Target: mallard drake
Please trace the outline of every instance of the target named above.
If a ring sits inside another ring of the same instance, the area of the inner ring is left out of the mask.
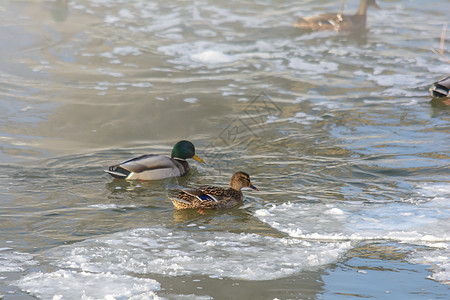
[[[210,186],[203,186],[198,188],[182,189],[176,198],[171,197],[170,199],[176,209],[203,209],[230,208],[239,204],[243,201],[243,195],[241,189],[245,187],[248,187],[258,191],[258,189],[251,183],[249,174],[243,172],[236,172],[232,177],[230,183],[230,187],[226,189],[220,187]]]
[[[437,99],[442,100],[443,104],[450,105],[450,75],[448,76],[443,78],[433,83],[432,87],[429,89],[432,97],[433,99]]]
[[[115,178],[119,179],[136,180],[159,180],[167,178],[183,176],[188,172],[190,167],[186,159],[191,158],[199,162],[204,163],[202,159],[195,154],[195,147],[190,141],[183,140],[176,143],[173,148],[170,158],[164,156],[153,154],[148,154],[133,158],[109,167],[109,170],[104,170],[109,174]]]
[[[360,29],[365,28],[366,24],[367,15],[367,11],[370,6],[380,9],[375,0],[361,0],[359,7],[357,11],[354,15],[344,15],[340,12],[334,13],[327,13],[315,16],[308,17],[304,17],[294,24],[295,27],[303,29],[307,29],[316,31],[327,30],[334,30],[338,32],[343,31],[355,31]]]

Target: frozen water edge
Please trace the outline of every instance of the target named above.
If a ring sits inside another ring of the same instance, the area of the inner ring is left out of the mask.
[[[138,278],[126,275],[120,275],[107,272],[97,273],[81,272],[66,270],[58,270],[58,271],[47,273],[38,272],[29,274],[18,281],[17,284],[21,289],[31,294],[44,299],[116,299],[120,298],[133,299],[161,299],[154,293],[160,289],[160,284],[155,280],[144,278]]]
[[[431,274],[427,278],[449,285],[450,285],[450,263],[449,259],[450,255],[450,250],[447,245],[441,245],[437,249],[429,250],[419,250],[410,255],[407,259],[409,263],[416,264],[422,264],[431,265]]]
[[[19,252],[15,251],[14,252],[12,248],[4,247],[0,249],[0,273],[13,272],[19,272],[24,270],[28,266],[36,265],[38,263],[33,260],[33,255],[26,253]]]
[[[417,243],[432,242],[430,243],[450,242],[450,235],[445,228],[449,228],[450,220],[449,185],[441,184],[425,184],[417,187],[416,194],[420,202],[407,199],[402,202],[364,204],[347,202],[339,202],[332,204],[317,203],[313,204],[300,202],[294,203],[289,202],[277,205],[272,204],[255,212],[256,217],[275,228],[292,236],[308,239],[317,239],[335,241],[344,240],[389,240],[401,242]]]
[[[262,221],[276,229],[286,233],[291,236],[309,240],[331,241],[392,241],[416,245],[425,246],[432,249],[416,250],[409,258],[410,263],[430,264],[432,273],[428,278],[447,284],[450,282],[450,266],[448,262],[448,257],[450,245],[450,237],[448,230],[450,226],[449,193],[449,186],[444,184],[427,184],[418,186],[416,193],[424,202],[416,205],[406,201],[402,203],[397,202],[391,203],[366,205],[352,204],[348,202],[331,204],[315,203],[285,203],[278,205],[272,205],[256,211],[255,215]]]
[[[106,274],[110,272],[116,276],[123,276],[131,273],[145,275],[157,274],[169,276],[196,275],[204,275],[213,278],[226,278],[249,280],[268,280],[285,277],[298,273],[304,270],[315,270],[335,261],[352,246],[347,242],[333,243],[311,242],[293,238],[276,238],[251,234],[238,234],[226,232],[214,232],[192,231],[162,228],[140,228],[108,235],[67,246],[61,246],[44,253],[55,260],[54,264],[62,270],[77,270],[77,274],[69,273],[69,275],[83,278],[89,274]],[[43,281],[54,280],[56,284],[61,276],[51,273],[38,275]],[[37,275],[30,274],[18,283],[22,288],[27,288],[28,277]]]
[[[413,243],[434,242],[450,242],[450,235],[440,229],[440,225],[449,223],[448,216],[435,215],[439,208],[435,208],[427,211],[420,210],[414,205],[397,203],[390,205],[390,211],[384,205],[374,205],[370,208],[364,207],[360,208],[356,205],[346,204],[339,208],[329,204],[289,203],[278,205],[272,205],[267,208],[258,210],[255,215],[262,221],[276,229],[295,237],[312,240],[335,241],[353,241],[384,240]],[[323,215],[329,216],[325,219]]]

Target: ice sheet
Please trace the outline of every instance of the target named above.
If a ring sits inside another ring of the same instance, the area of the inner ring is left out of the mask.
[[[16,283],[21,289],[33,295],[43,299],[161,299],[154,293],[160,289],[160,284],[154,280],[145,278],[138,278],[126,275],[116,274],[107,271],[99,273],[81,272],[70,270],[59,270],[51,273],[36,272],[25,276]]]
[[[176,229],[160,228],[142,228],[117,233],[68,246],[59,247],[49,252],[49,256],[56,258],[56,265],[63,269],[75,269],[81,272],[122,274],[133,273],[144,275],[158,274],[170,276],[189,275],[205,275],[214,278],[229,278],[251,280],[267,280],[285,277],[306,270],[314,270],[334,261],[350,247],[350,243],[325,243],[314,241],[306,241],[293,238],[277,238],[252,234],[239,234],[224,232],[193,231]]]

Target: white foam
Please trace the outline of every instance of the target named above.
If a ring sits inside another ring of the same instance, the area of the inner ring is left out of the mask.
[[[122,18],[134,19],[135,17],[135,15],[128,9],[121,8],[119,12],[119,16]]]
[[[168,56],[172,57],[169,61],[178,65],[186,65],[190,67],[200,67],[204,66],[219,67],[223,64],[230,63],[246,59],[257,58],[264,56],[271,57],[275,56],[267,52],[273,51],[273,45],[265,42],[259,41],[254,44],[245,46],[234,44],[217,43],[201,41],[190,43],[184,43],[167,45],[158,47],[158,51]]]
[[[284,277],[306,270],[316,269],[326,264],[334,262],[344,251],[350,247],[350,243],[332,243],[312,242],[291,238],[276,238],[251,234],[238,234],[225,232],[191,231],[176,229],[172,230],[165,228],[142,228],[113,234],[103,237],[88,240],[68,246],[63,246],[50,251],[49,255],[57,259],[56,266],[65,269],[69,268],[92,273],[112,272],[114,274],[127,274],[131,272],[138,274],[160,274],[168,276],[191,275],[205,275],[214,278],[220,278],[224,277],[248,280],[267,280]]]
[[[370,95],[374,97],[378,97],[381,95],[391,97],[397,96],[398,97],[404,96],[407,97],[423,97],[425,93],[422,91],[410,90],[406,89],[402,89],[394,87],[390,88],[387,88],[381,92],[378,92],[380,91],[370,93]],[[379,99],[370,101],[364,100],[365,103],[380,103]],[[392,102],[392,99],[388,99],[389,102]]]
[[[113,54],[118,55],[125,56],[130,55],[137,56],[142,54],[142,53],[139,49],[139,48],[131,46],[126,46],[124,47],[115,47],[112,52]]]
[[[213,65],[233,62],[241,58],[237,55],[233,55],[226,53],[231,51],[235,52],[240,47],[228,45],[213,43],[203,41],[199,41],[194,43],[190,43],[174,44],[166,46],[160,46],[157,50],[167,55],[173,57],[172,62],[181,65],[188,65],[194,67],[198,67],[206,65]]]
[[[304,124],[306,125],[311,124],[315,121],[317,121],[324,120],[320,117],[312,116],[313,115],[308,115],[305,113],[301,112],[297,112],[294,117],[292,117],[288,118],[289,122],[294,123]]]
[[[420,85],[424,83],[423,79],[419,79],[412,75],[401,74],[383,75],[374,75],[368,74],[368,79],[376,82],[378,85],[383,86],[404,86],[412,88],[415,88]]]
[[[197,102],[197,98],[186,98],[182,101],[189,103],[196,103]]]
[[[125,76],[121,73],[117,72],[113,72],[112,69],[108,68],[100,68],[96,70],[98,71],[98,72],[102,74],[107,75],[114,77],[123,77]]]
[[[341,209],[337,208],[332,208],[324,212],[325,214],[332,215],[343,215],[344,213]]]
[[[427,197],[431,197],[433,199],[438,199],[443,198],[450,199],[450,184],[440,183],[436,183],[438,184],[423,184],[418,186],[418,188],[416,192],[420,195]]]
[[[108,15],[104,18],[104,22],[108,24],[114,24],[118,22],[119,20],[120,22],[120,18],[116,16]]]
[[[87,206],[90,208],[94,208],[102,210],[115,209],[122,209],[131,208],[135,208],[138,206],[134,205],[119,205],[111,203],[112,204],[95,204]]]
[[[217,36],[217,33],[215,31],[208,29],[198,29],[200,30],[196,30],[195,33],[196,34],[199,36],[206,37],[213,37]]]
[[[237,60],[236,56],[232,55],[228,55],[222,52],[214,50],[208,50],[195,54],[192,55],[191,58],[196,61],[200,62],[204,64],[218,64],[229,63]]]
[[[338,70],[338,64],[333,62],[327,62],[323,61],[310,63],[305,61],[302,58],[296,57],[290,59],[289,66],[290,68],[298,70],[303,71],[308,74],[311,73],[317,74],[320,73],[326,73],[333,72]]]
[[[131,86],[134,87],[149,88],[153,86],[151,83],[145,82],[142,82],[138,83],[132,83]]]
[[[99,273],[79,272],[71,270],[60,270],[49,273],[38,272],[29,274],[17,281],[15,284],[28,293],[37,297],[44,299],[128,299],[159,299],[155,292],[160,290],[160,285],[156,280],[145,278],[138,278],[127,275],[120,275],[107,272],[103,273]]]
[[[168,294],[164,299],[183,300],[210,300],[214,299],[213,297],[206,295],[199,295],[191,294],[187,295],[183,294]],[[201,287],[197,287],[198,289]],[[196,280],[191,280],[194,281]]]

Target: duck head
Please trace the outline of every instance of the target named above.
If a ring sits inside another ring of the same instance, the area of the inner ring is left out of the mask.
[[[191,158],[199,162],[204,163],[203,159],[202,159],[195,154],[195,149],[194,145],[189,141],[184,140],[177,142],[174,146],[172,150],[171,157],[173,158],[177,158],[185,160],[186,159]]]
[[[236,172],[232,177],[230,183],[230,188],[237,190],[241,190],[244,187],[248,187],[257,191],[259,190],[252,184],[250,180],[250,176],[247,173],[239,171],[241,172]]]
[[[364,15],[367,13],[367,9],[371,6],[375,7],[376,9],[380,9],[380,8],[376,2],[376,0],[361,0],[359,8],[357,12],[357,14]]]

